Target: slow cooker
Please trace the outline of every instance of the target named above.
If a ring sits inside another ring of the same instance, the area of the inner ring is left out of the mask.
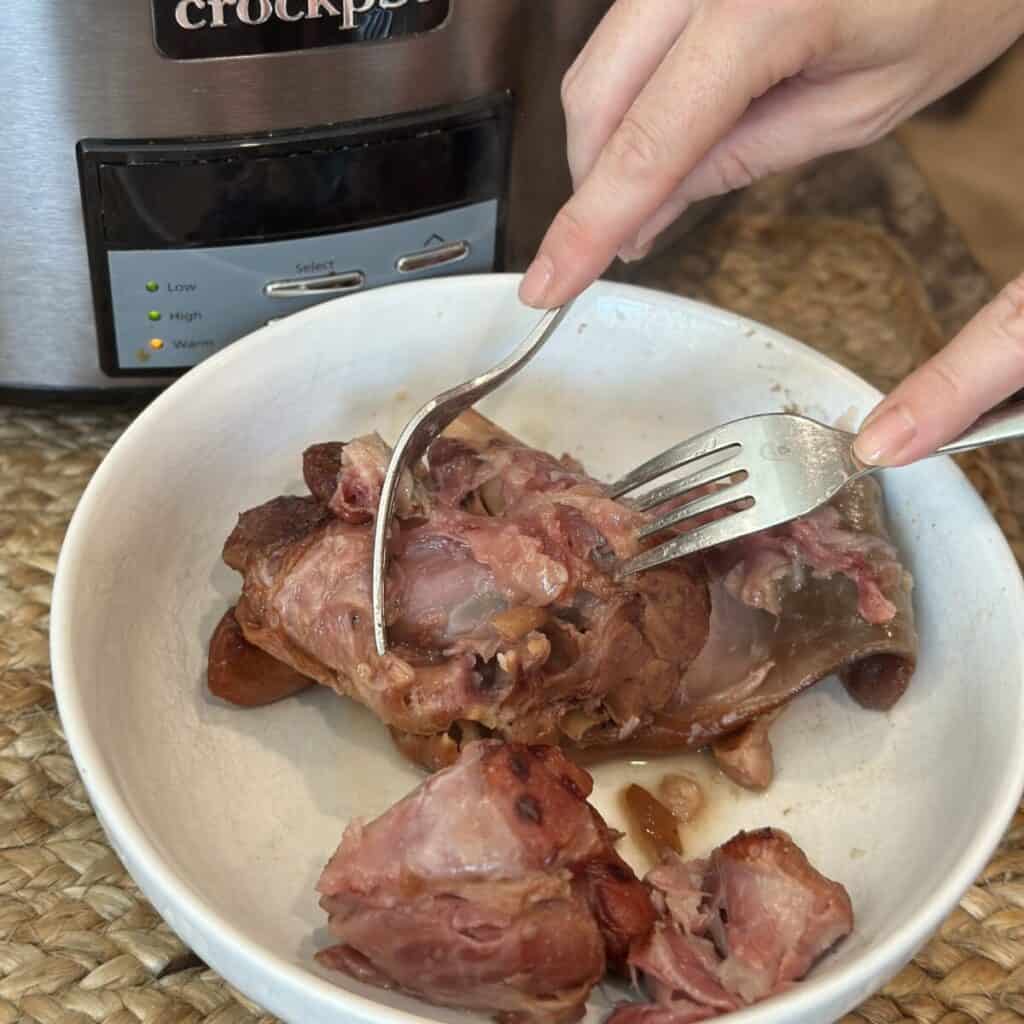
[[[105,392],[158,388],[245,333],[327,298],[426,276],[523,268],[569,188],[559,87],[564,72],[610,3],[606,0],[111,0],[56,4],[0,4],[0,80],[7,107],[7,132],[0,163],[0,389]]]

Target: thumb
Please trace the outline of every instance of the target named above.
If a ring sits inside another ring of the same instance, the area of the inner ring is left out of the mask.
[[[854,445],[855,454],[866,463],[889,466],[904,465],[930,454],[938,447],[956,437],[985,412],[1024,386],[1024,274],[1007,285],[943,350],[904,380],[869,416]]]

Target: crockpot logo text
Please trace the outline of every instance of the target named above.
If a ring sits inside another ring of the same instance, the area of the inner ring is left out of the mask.
[[[425,4],[433,0],[179,0],[175,8],[175,21],[182,29],[193,30],[209,28],[224,28],[233,20],[245,25],[262,25],[274,18],[284,23],[324,18],[340,18],[339,30],[355,29],[357,16],[377,8],[383,10],[399,9],[412,3]]]

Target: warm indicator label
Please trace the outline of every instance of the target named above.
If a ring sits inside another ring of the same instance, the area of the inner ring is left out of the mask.
[[[173,59],[186,60],[272,53],[348,44],[377,42],[420,34],[440,27],[448,17],[451,0],[153,0],[155,43],[162,54]]]

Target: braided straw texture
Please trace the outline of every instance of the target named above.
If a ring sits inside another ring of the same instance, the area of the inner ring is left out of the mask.
[[[271,1020],[188,952],[146,902],[104,840],[62,737],[51,690],[47,644],[49,602],[58,548],[77,499],[105,453],[131,420],[124,410],[0,406],[0,1024],[200,1024],[252,1024]],[[942,224],[901,151],[885,146],[873,148],[852,178],[875,182],[858,208],[843,189],[841,217],[822,198],[822,170],[796,183],[800,205],[793,210],[794,186],[775,183],[750,196],[727,217],[702,228],[684,249],[665,253],[648,266],[641,282],[704,298],[776,326],[827,352],[885,389],[928,353],[984,299],[987,287],[961,245]],[[1007,1024],[1024,1020],[1024,817],[1017,818],[985,872],[929,945],[885,990],[848,1017],[844,1024]],[[1024,467],[1020,451],[969,456],[964,465],[1022,557],[1024,544],[1018,519]],[[939,225],[921,257],[909,257],[922,237],[876,215],[892,197],[885,190],[904,196],[894,207],[917,228]],[[852,173],[844,163],[831,176]]]

